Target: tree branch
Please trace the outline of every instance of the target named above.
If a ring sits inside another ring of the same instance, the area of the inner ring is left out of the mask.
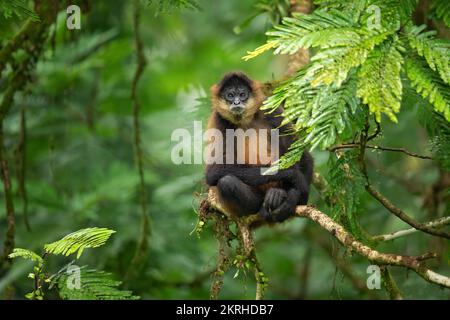
[[[416,221],[410,217],[403,211],[395,206],[390,201],[374,188],[371,184],[367,184],[366,189],[370,195],[371,195],[377,200],[388,210],[396,216],[406,223],[419,230],[429,234],[445,238],[450,239],[450,233],[441,230],[437,230],[430,226],[426,224],[420,223]]]
[[[380,150],[386,151],[399,152],[409,155],[409,156],[418,158],[423,159],[432,160],[433,158],[429,156],[421,155],[413,153],[403,148],[396,148],[386,147],[374,145],[365,145],[365,148]],[[360,144],[352,143],[348,144],[343,144],[334,146],[329,148],[328,150],[333,152],[334,151],[339,149],[354,148],[360,148]]]
[[[412,270],[427,281],[431,283],[437,284],[445,287],[450,288],[450,278],[437,273],[427,268],[423,261],[425,256],[406,256],[394,254],[381,253],[358,241],[351,235],[340,225],[333,220],[327,215],[319,210],[311,206],[297,206],[295,216],[310,219],[334,236],[342,245],[351,250],[366,258],[372,262],[379,265],[387,265],[403,267]],[[255,226],[259,226],[265,224],[257,214],[239,218],[240,225],[245,224],[250,231]],[[217,202],[212,192],[210,192],[207,201],[211,207],[227,216],[231,220],[236,221],[234,217],[229,216]],[[427,258],[432,257],[428,253]]]
[[[386,234],[375,236],[371,239],[378,241],[388,241],[396,239],[405,236],[409,235],[421,230],[414,228],[408,228],[410,229],[405,229]],[[446,216],[448,217],[444,217],[425,223],[423,223],[423,226],[434,228],[443,226],[448,225],[450,224],[450,216]]]
[[[450,278],[436,273],[425,266],[421,261],[423,257],[406,256],[381,253],[365,245],[358,241],[352,236],[341,226],[324,213],[315,208],[308,206],[298,206],[296,210],[296,214],[298,217],[302,217],[310,219],[318,224],[336,238],[341,244],[373,262],[380,265],[388,265],[404,267],[414,271],[420,276],[429,282],[444,286],[445,287],[450,288]]]
[[[141,147],[140,126],[139,120],[140,110],[140,104],[137,95],[137,89],[138,83],[146,66],[146,62],[143,45],[140,35],[139,27],[140,23],[140,11],[139,0],[134,0],[133,17],[134,38],[136,50],[137,65],[132,83],[131,94],[131,99],[133,103],[134,150],[134,154],[139,176],[139,193],[141,217],[141,231],[139,241],[134,255],[127,271],[125,278],[127,282],[141,262],[146,253],[148,246],[148,235],[150,232],[150,220],[148,216],[148,207],[143,164],[143,151]]]

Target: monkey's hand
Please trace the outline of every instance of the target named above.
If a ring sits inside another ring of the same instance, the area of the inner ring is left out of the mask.
[[[287,196],[284,199],[284,200],[276,209],[271,211],[270,216],[273,222],[282,222],[294,214],[300,195],[299,190],[295,189],[291,189],[287,192]]]
[[[274,217],[271,213],[279,207],[284,202],[287,197],[287,194],[285,190],[278,188],[271,188],[266,192],[265,196],[262,207],[261,206],[260,212],[261,216],[266,220],[272,222]]]

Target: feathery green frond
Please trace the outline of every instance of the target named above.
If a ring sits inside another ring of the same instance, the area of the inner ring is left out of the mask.
[[[34,11],[30,9],[28,3],[30,2],[27,0],[2,0],[0,3],[0,11],[5,18],[10,18],[14,15],[22,19],[26,18],[30,18],[34,21],[39,21],[39,17],[37,15]]]
[[[411,16],[417,6],[418,0],[367,0],[367,8],[380,8],[381,17],[380,22],[383,28],[390,29],[394,29],[398,30],[400,26],[411,19]],[[373,14],[375,11],[367,10],[369,14]]]
[[[58,277],[57,282],[58,291],[61,298],[67,300],[135,300],[140,298],[133,295],[131,291],[125,291],[118,289],[121,282],[113,279],[112,274],[106,272],[94,270],[87,270],[83,267],[77,272],[69,273],[63,273]],[[77,281],[79,281],[79,286],[77,289]]]
[[[292,54],[296,52],[301,48],[306,48],[322,46],[327,47],[343,44],[355,41],[355,37],[358,38],[358,35],[355,30],[352,15],[343,13],[337,10],[327,11],[316,10],[312,14],[294,13],[292,17],[287,17],[283,19],[283,24],[274,27],[274,30],[266,33],[271,40],[277,41],[277,45],[274,54]]]
[[[322,50],[315,55],[311,60],[314,66],[309,68],[307,76],[312,79],[311,83],[312,87],[323,84],[327,85],[334,84],[338,87],[345,81],[351,69],[360,66],[366,59],[372,49],[387,38],[390,34],[390,32],[382,32],[380,33],[375,30],[367,31],[361,30],[360,38],[355,41],[344,46],[333,47]]]
[[[12,259],[13,258],[19,257],[36,262],[40,265],[42,265],[43,261],[42,257],[37,254],[34,252],[33,251],[21,248],[14,248],[13,252],[7,256]]]
[[[450,1],[446,0],[433,0],[431,3],[430,10],[431,14],[435,16],[437,18],[443,21],[447,27],[450,27]]]
[[[418,111],[419,118],[420,122],[424,125],[427,130],[430,141],[431,150],[433,154],[433,158],[437,160],[440,164],[444,170],[450,171],[450,122],[445,119],[441,114],[434,111],[432,106],[427,104],[422,106]]]
[[[348,151],[338,158],[330,157],[328,176],[328,192],[330,197],[336,201],[330,208],[331,212],[331,217],[345,226],[346,230],[350,231],[356,238],[361,239],[365,237],[358,222],[358,216],[361,196],[365,193],[365,180],[358,168],[357,155],[355,151]]]
[[[443,82],[443,81],[436,72],[428,68],[425,61],[419,57],[412,56],[406,59],[405,68],[406,73],[416,91],[421,94],[423,98],[427,99],[434,107],[435,111],[442,113],[449,122],[450,120],[450,86]]]
[[[434,36],[437,32],[431,31],[421,32],[426,28],[425,24],[421,26],[409,26],[407,29],[408,40],[412,48],[416,49],[417,53],[421,56],[425,58],[430,68],[438,73],[444,82],[450,85],[450,41],[443,39],[435,39]]]
[[[367,59],[358,72],[358,86],[357,95],[362,99],[364,104],[367,104],[371,113],[375,114],[377,121],[380,122],[381,114],[385,113],[392,121],[397,122],[395,114],[399,112],[402,93],[402,84],[400,74],[403,61],[402,53],[405,51],[397,36],[393,36],[390,40],[384,42],[372,51]]]
[[[449,100],[447,81],[450,77],[449,59],[450,55],[448,41],[435,39],[431,33],[423,32],[423,27],[413,27],[410,22],[412,14],[417,4],[417,0],[365,0],[350,4],[345,1],[336,1],[316,0],[320,7],[310,14],[297,14],[283,19],[282,24],[267,32],[268,42],[248,54],[244,59],[250,59],[274,48],[274,54],[292,54],[301,49],[314,48],[314,53],[309,64],[303,67],[294,77],[283,82],[264,103],[264,110],[273,110],[283,104],[284,123],[292,122],[299,138],[278,162],[279,167],[284,168],[290,166],[298,160],[306,147],[326,149],[332,145],[350,138],[362,124],[360,115],[366,112],[360,105],[359,97],[379,123],[383,114],[387,115],[391,121],[397,122],[397,114],[400,110],[403,92],[401,73],[405,70],[416,91],[431,102],[437,111],[443,113],[448,120],[450,115],[448,104]],[[420,59],[416,64],[412,64],[411,59]],[[406,44],[414,49],[407,51]],[[426,61],[430,67],[422,63]],[[406,58],[409,63],[404,64]]]
[[[90,228],[82,229],[67,235],[60,240],[44,246],[45,251],[56,255],[61,254],[67,256],[74,253],[77,253],[77,260],[81,255],[85,248],[92,248],[102,246],[110,237],[116,231],[105,228],[101,228],[96,227]]]
[[[334,86],[323,86],[310,89],[308,86],[307,70],[303,70],[299,74],[293,81],[281,86],[275,90],[273,95],[266,100],[264,108],[269,110],[274,108],[284,101],[284,123],[294,121],[295,125],[295,130],[300,133],[301,138],[292,144],[289,151],[279,160],[279,168],[286,168],[298,161],[305,148],[310,144],[310,151],[318,147],[325,149],[339,141],[349,138],[351,134],[351,129],[355,122],[355,114],[358,108],[359,100],[356,96],[356,77],[352,75],[349,79],[342,87],[338,88]]]
[[[353,77],[345,85],[340,88],[334,88],[330,86],[320,90],[308,106],[311,110],[308,110],[308,118],[299,117],[297,124],[298,130],[305,129],[306,133],[304,140],[304,144],[310,144],[313,151],[318,145],[321,149],[325,149],[334,144],[339,140],[346,127],[351,125],[351,118],[355,113],[359,102],[355,95],[356,89],[356,82]]]
[[[441,129],[441,133],[431,138],[430,141],[431,150],[433,154],[435,159],[440,163],[443,169],[450,171],[450,123],[446,120],[446,126]]]

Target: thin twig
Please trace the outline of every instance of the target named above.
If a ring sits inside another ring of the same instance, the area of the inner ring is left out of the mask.
[[[366,121],[364,129],[362,131],[361,138],[359,143],[354,146],[359,148],[358,162],[359,162],[360,169],[366,181],[365,186],[366,191],[373,197],[377,200],[388,210],[402,220],[413,227],[422,231],[433,235],[442,237],[450,239],[450,233],[432,228],[416,221],[410,217],[404,212],[393,204],[370,184],[369,177],[365,160],[365,153],[367,146],[367,140],[369,128],[369,124],[368,117],[366,117]],[[334,149],[336,150],[340,148]]]
[[[375,120],[377,127],[375,132],[367,138],[367,141],[370,141],[376,138],[381,132],[381,126],[380,122],[379,122]]]
[[[412,234],[421,230],[414,228],[408,228],[410,229],[405,229],[386,234],[375,236],[371,239],[378,241],[388,241]],[[446,216],[448,217],[444,217],[425,223],[422,224],[427,227],[435,228],[443,226],[450,224],[450,216]]]
[[[379,192],[371,185],[367,183],[366,189],[370,195],[371,195],[377,200],[388,210],[403,221],[416,229],[417,229],[426,233],[437,236],[445,238],[450,239],[450,233],[442,230],[437,230],[430,226],[425,223],[420,223],[416,221],[409,216],[403,211],[390,202],[390,201]]]
[[[421,155],[414,153],[411,152],[403,148],[396,148],[386,147],[374,145],[366,145],[365,148],[380,150],[385,151],[400,152],[409,155],[409,156],[418,158],[423,159],[432,160],[433,158],[429,156]],[[339,149],[356,148],[360,148],[360,144],[352,143],[350,144],[343,144],[334,146],[329,148],[328,150],[333,152],[334,151]]]

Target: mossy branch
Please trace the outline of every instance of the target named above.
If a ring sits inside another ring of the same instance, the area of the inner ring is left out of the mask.
[[[132,83],[131,92],[131,98],[133,105],[134,155],[137,167],[139,178],[139,192],[141,219],[141,229],[139,241],[134,255],[125,276],[127,282],[141,262],[147,251],[148,245],[148,239],[151,228],[150,227],[150,220],[148,214],[148,203],[145,183],[144,168],[143,160],[144,156],[141,144],[140,113],[141,108],[137,92],[138,83],[145,69],[146,63],[143,44],[140,33],[140,9],[139,1],[135,0],[133,4],[133,20],[134,38],[136,53],[137,64]]]
[[[406,268],[415,272],[421,277],[427,281],[450,289],[450,278],[446,276],[437,273],[427,268],[424,261],[429,258],[436,257],[436,254],[428,254],[420,256],[408,256],[386,253],[382,253],[362,243],[357,240],[339,224],[326,214],[311,206],[297,206],[295,216],[299,218],[306,218],[313,221],[337,239],[348,251],[352,251],[366,258],[373,263],[382,266],[394,266]],[[251,215],[239,219],[240,229],[244,226],[251,234],[251,230],[258,226],[267,224],[257,215]],[[213,194],[211,192],[206,200],[208,207],[220,212],[228,217],[231,221],[236,221],[236,218],[229,216],[217,202]],[[246,250],[255,250],[251,246],[251,241]]]

